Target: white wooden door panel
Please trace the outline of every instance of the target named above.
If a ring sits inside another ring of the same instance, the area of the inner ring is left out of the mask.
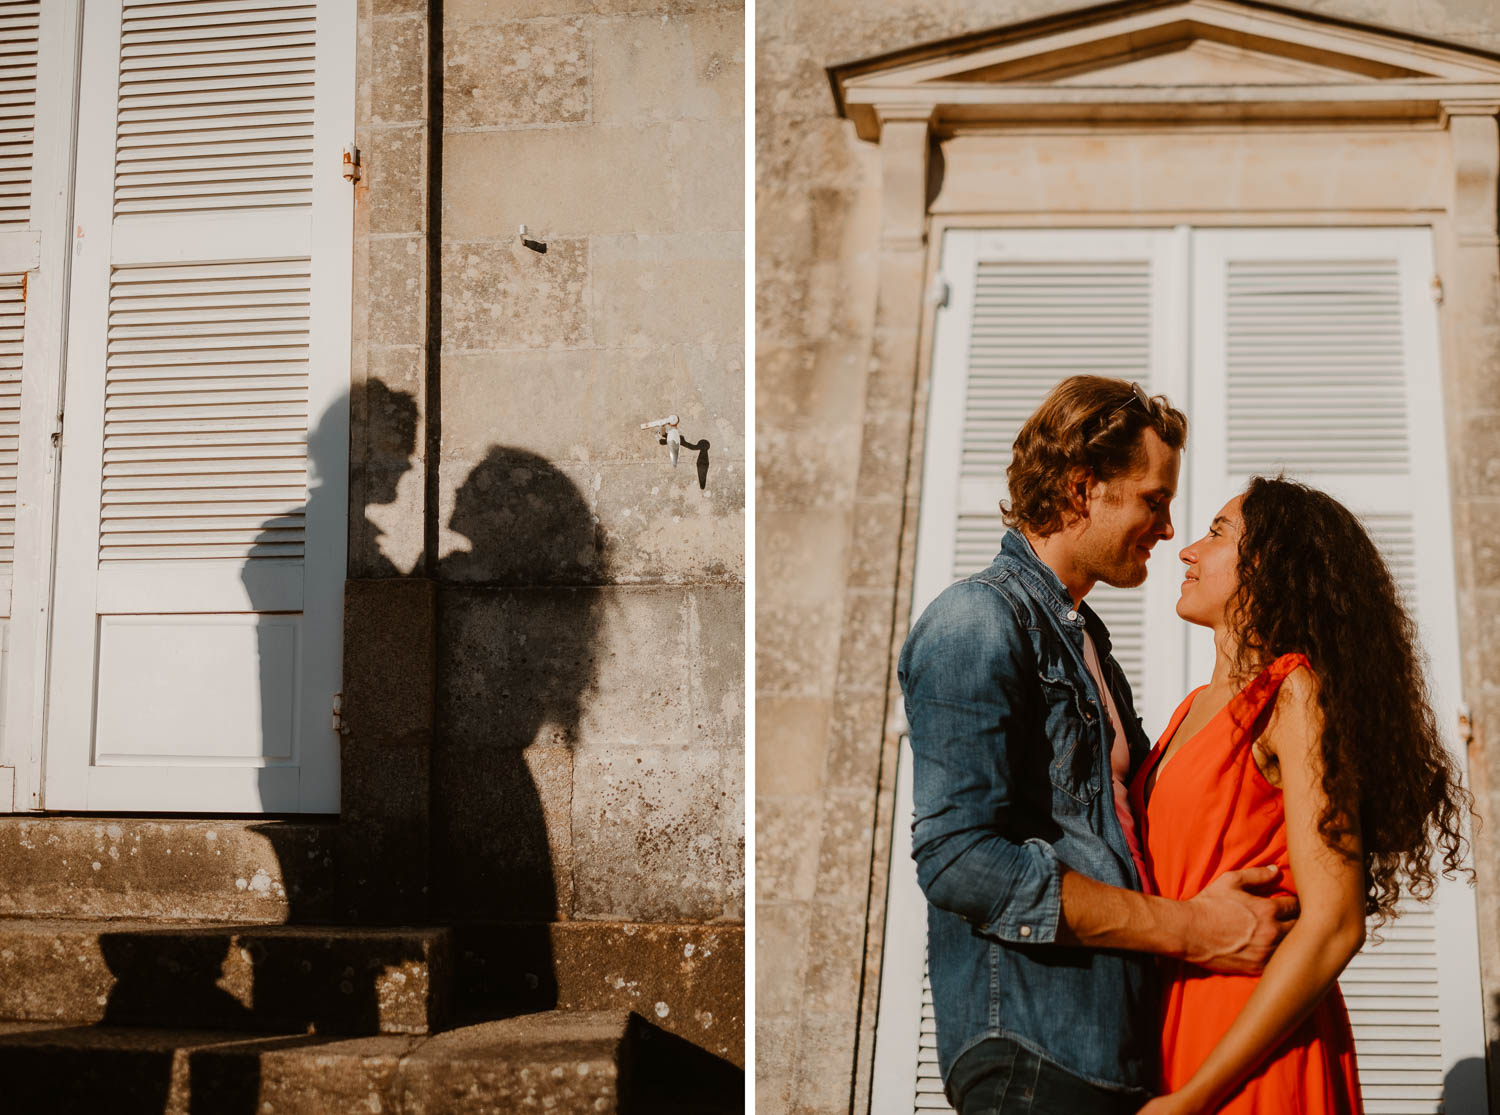
[[[1179,230],[1150,232],[947,233],[942,252],[951,298],[937,316],[912,618],[948,583],[988,563],[1003,531],[991,509],[1014,432],[1052,383],[1075,370],[1121,375],[1166,393],[1189,414],[1190,435],[1177,508],[1178,538],[1162,548],[1171,558],[1253,474],[1286,474],[1331,492],[1359,514],[1385,553],[1420,625],[1438,717],[1449,726],[1459,702],[1456,614],[1430,234],[1427,229],[1294,230]],[[1341,981],[1356,1033],[1365,1105],[1372,1115],[1486,1110],[1486,1101],[1452,1067],[1484,1054],[1474,899],[1466,885],[1444,881],[1433,904],[1403,902],[1401,916],[1360,953]],[[937,1074],[931,1000],[925,977],[925,911],[910,860],[909,752],[903,749],[888,906],[873,1110],[881,1115],[947,1109]],[[1093,593],[1090,599],[1114,632],[1149,732],[1160,729],[1178,700],[1212,668],[1213,650],[1205,634],[1175,620],[1176,570],[1154,564],[1145,602]],[[1122,296],[1122,253],[1152,276]],[[1009,269],[1013,295],[984,272]],[[1063,274],[1073,297],[1060,299],[1048,285]],[[1115,285],[1106,298],[1098,276],[1108,273]]]
[[[227,811],[336,811],[337,751],[330,715],[339,675],[345,524],[351,197],[337,164],[352,129],[353,4],[346,0],[289,0],[251,5],[213,0],[112,0],[87,9],[64,455],[56,612],[46,782],[49,808]]]
[[[0,4],[0,614],[0,766],[15,771],[4,780],[15,792],[0,797],[0,811],[35,808],[40,801],[41,709],[54,514],[55,450],[51,436],[56,428],[66,290],[69,184],[71,179],[74,107],[73,84],[77,71],[80,0],[13,0]]]

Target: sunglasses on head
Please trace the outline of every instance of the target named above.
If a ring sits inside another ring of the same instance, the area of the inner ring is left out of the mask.
[[[1150,397],[1137,382],[1132,381],[1130,385],[1132,389],[1132,395],[1107,415],[1105,419],[1106,422],[1132,403],[1138,401],[1142,406],[1149,417],[1155,417]]]

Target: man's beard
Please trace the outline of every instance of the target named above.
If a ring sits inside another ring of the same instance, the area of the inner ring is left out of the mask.
[[[1147,576],[1147,567],[1145,561],[1136,558],[1136,547],[1134,543],[1123,556],[1118,550],[1090,546],[1081,548],[1079,555],[1087,573],[1094,580],[1119,588],[1134,588],[1143,584]]]

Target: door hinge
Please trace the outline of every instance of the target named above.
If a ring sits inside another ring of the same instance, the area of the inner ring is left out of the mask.
[[[361,174],[359,149],[352,143],[344,145],[342,159],[343,177],[352,183],[359,181]]]
[[[950,285],[942,275],[935,275],[929,287],[927,296],[929,302],[936,307],[942,308],[948,305],[951,290]]]
[[[1434,302],[1439,305],[1443,304],[1444,300],[1444,286],[1440,276],[1434,275],[1431,281],[1431,291]]]
[[[1474,737],[1472,716],[1470,708],[1467,704],[1460,704],[1457,711],[1458,731],[1459,739],[1466,745],[1472,744]]]
[[[341,692],[333,695],[332,708],[332,728],[337,735],[342,736],[349,734],[349,728],[343,717],[343,696]]]

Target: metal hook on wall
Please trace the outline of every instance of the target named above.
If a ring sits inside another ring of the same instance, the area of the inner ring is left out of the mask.
[[[662,419],[652,421],[641,424],[640,429],[644,430],[658,428],[662,431],[658,443],[668,445],[670,458],[673,466],[677,466],[681,441],[681,435],[678,425],[679,417],[674,414]]]

